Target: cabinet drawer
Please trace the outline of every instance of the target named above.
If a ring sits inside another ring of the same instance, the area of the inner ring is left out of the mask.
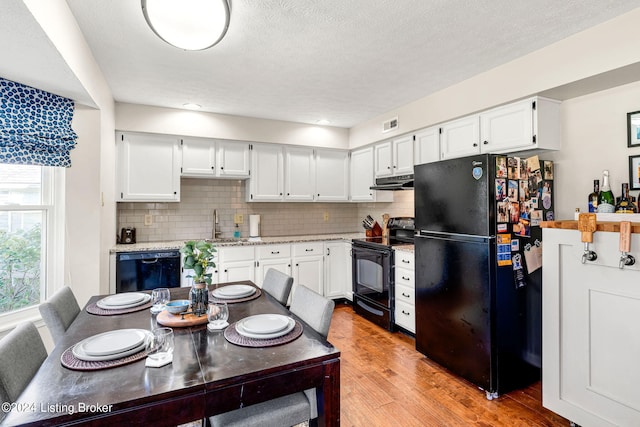
[[[293,244],[292,247],[293,256],[295,257],[308,256],[315,255],[315,256],[319,255],[323,255],[323,243],[311,242],[307,243],[303,243]]]
[[[395,250],[395,266],[399,268],[406,268],[411,270],[415,270],[414,253],[405,251]]]
[[[257,252],[257,259],[269,259],[286,258],[290,258],[291,254],[291,249],[289,244],[284,244],[282,245],[269,245],[259,246],[256,248]]]
[[[395,323],[400,326],[410,331],[415,333],[415,307],[409,304],[406,304],[400,301],[396,301],[395,306]]]
[[[406,286],[411,288],[415,288],[415,271],[402,268],[395,268],[395,281],[396,285],[401,285]]]
[[[415,288],[413,287],[401,286],[396,283],[395,292],[395,297],[396,301],[405,303],[413,305],[415,304]]]
[[[237,261],[254,260],[254,246],[242,246],[240,247],[227,247],[217,248],[219,255],[220,262],[228,262]]]

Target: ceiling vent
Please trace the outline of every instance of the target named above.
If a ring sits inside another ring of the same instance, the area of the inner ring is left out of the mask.
[[[387,121],[383,122],[382,131],[384,133],[397,129],[399,125],[398,118],[399,117],[395,117]]]

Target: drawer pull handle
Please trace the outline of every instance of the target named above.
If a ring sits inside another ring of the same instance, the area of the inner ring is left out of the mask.
[[[407,298],[411,297],[410,296],[410,295],[403,292],[402,291],[402,296],[403,296]]]
[[[271,251],[271,254],[278,254],[281,252],[279,251]]]
[[[406,311],[402,310],[402,314],[409,315],[411,314],[408,312],[404,312]]]
[[[411,279],[408,277],[403,276],[401,277],[403,280],[407,280],[407,281]]]
[[[403,260],[405,259],[401,260],[401,262],[408,264],[410,264],[410,261],[408,260]]]
[[[312,249],[305,249],[306,252],[311,252],[314,250]]]

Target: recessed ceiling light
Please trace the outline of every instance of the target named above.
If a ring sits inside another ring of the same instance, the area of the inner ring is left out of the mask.
[[[325,119],[319,119],[321,120],[317,120],[316,123],[320,125],[329,125],[331,122],[329,120]]]
[[[212,47],[222,40],[226,33],[229,25],[230,11],[228,0],[184,0],[178,1],[156,0],[141,0],[142,9],[146,20],[150,28],[164,41],[178,48],[186,50],[202,50]]]
[[[186,109],[193,110],[197,110],[201,108],[202,107],[198,104],[192,103],[186,103],[182,106]]]

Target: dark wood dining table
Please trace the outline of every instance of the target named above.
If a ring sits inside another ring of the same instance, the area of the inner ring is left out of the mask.
[[[172,364],[158,368],[145,367],[145,359],[117,367],[92,371],[71,370],[61,365],[61,355],[68,348],[93,335],[117,329],[138,328],[150,330],[158,326],[156,318],[148,309],[126,314],[107,316],[94,315],[82,310],[13,407],[1,425],[138,425],[171,426],[200,419],[307,389],[316,388],[318,403],[318,425],[336,426],[340,425],[340,351],[290,312],[264,291],[259,298],[249,301],[229,304],[229,324],[251,315],[272,313],[289,315],[303,324],[303,334],[290,343],[269,347],[244,347],[228,342],[221,331],[208,331],[206,324],[174,329],[175,346]],[[187,299],[190,288],[171,288],[171,299]],[[96,296],[90,299],[88,305],[104,297]]]

